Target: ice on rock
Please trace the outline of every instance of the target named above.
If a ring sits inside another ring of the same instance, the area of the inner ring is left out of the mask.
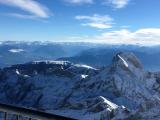
[[[128,67],[128,63],[119,55],[118,56],[122,61],[126,67]]]
[[[84,79],[89,76],[87,75],[81,75],[82,79]]]
[[[20,73],[17,68],[16,71],[17,75],[20,75]]]

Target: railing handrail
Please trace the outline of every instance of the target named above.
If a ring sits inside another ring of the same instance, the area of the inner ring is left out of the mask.
[[[13,114],[29,118],[41,120],[76,120],[72,118],[71,118],[58,115],[48,113],[36,110],[26,108],[14,106],[12,105],[4,104],[0,103],[0,111],[3,112],[10,114]]]

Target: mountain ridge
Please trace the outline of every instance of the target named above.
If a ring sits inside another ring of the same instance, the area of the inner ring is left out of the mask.
[[[76,119],[90,120],[94,119],[98,120],[102,119],[107,120],[119,120],[117,119],[129,120],[132,118],[143,120],[158,120],[160,117],[160,74],[152,72],[145,71],[142,64],[139,60],[133,53],[127,52],[118,52],[113,58],[112,62],[110,66],[97,69],[86,65],[75,64],[67,61],[35,61],[24,64],[15,65],[1,69],[0,70],[0,92],[1,90],[0,98],[0,102],[3,102],[20,106],[29,107],[49,112],[72,117]]]

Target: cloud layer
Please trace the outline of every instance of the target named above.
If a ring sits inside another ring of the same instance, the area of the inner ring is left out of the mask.
[[[129,2],[131,0],[101,0],[101,4],[102,3],[106,5],[110,5],[114,8],[116,8],[116,9],[125,7]],[[97,0],[63,0],[66,2],[74,4],[90,4],[95,3],[100,1]]]
[[[89,4],[93,3],[93,0],[65,0],[66,2],[74,4]]]
[[[146,28],[144,29],[139,29],[133,32],[127,29],[122,29],[115,31],[106,32],[96,36],[91,37],[87,36],[83,37],[75,37],[77,36],[71,37],[67,40],[69,41],[70,39],[71,41],[84,42],[84,41],[88,42],[108,44],[123,44],[140,45],[145,46],[160,45],[160,28]]]
[[[22,10],[30,13],[30,15],[24,15],[24,17],[25,17],[29,16],[27,17],[35,16],[41,18],[48,18],[50,13],[49,12],[48,8],[42,5],[34,0],[0,0],[0,4],[2,4],[13,7],[16,7]],[[21,17],[23,16],[22,14]]]
[[[87,26],[95,28],[103,29],[107,28],[111,28],[112,26],[113,19],[107,15],[101,15],[95,14],[91,16],[80,15],[75,17],[75,19],[83,21],[84,22],[80,25]]]

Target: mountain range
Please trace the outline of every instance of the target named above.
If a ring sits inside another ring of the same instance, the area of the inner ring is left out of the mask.
[[[160,62],[159,64],[160,59],[159,54],[160,56],[160,51],[159,46],[153,46],[149,47],[134,45],[136,46],[130,45],[108,45],[104,44],[88,43],[65,43],[39,42],[13,42],[10,41],[6,42],[1,42],[0,45],[0,68],[7,67],[16,64],[22,64],[28,62],[40,60],[55,60],[70,61],[76,64],[86,64],[97,68],[110,65],[112,61],[112,57],[116,54],[120,52],[131,52],[135,54],[142,62],[146,70],[155,71],[159,71],[160,69]]]
[[[160,120],[160,73],[156,72],[150,72],[145,70],[141,62],[133,53],[129,52],[119,52],[119,53],[114,54],[110,64],[106,67],[99,67],[97,68],[82,64],[78,64],[67,61],[36,61],[13,65],[9,67],[5,67],[0,70],[0,102],[14,105],[19,106],[36,109],[44,111],[51,113],[67,116],[77,119],[84,120]]]

